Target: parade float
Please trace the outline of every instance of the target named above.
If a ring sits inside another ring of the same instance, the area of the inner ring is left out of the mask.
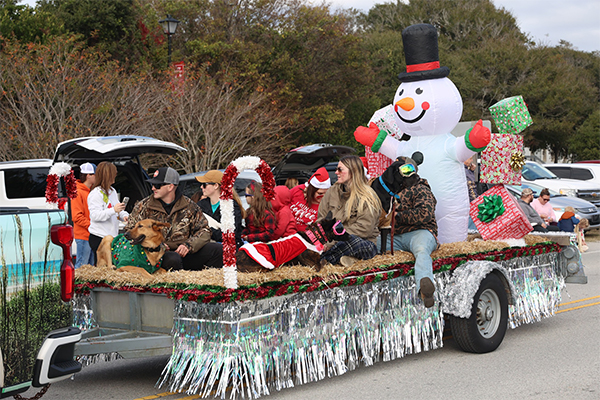
[[[444,328],[449,323],[454,340],[465,351],[479,353],[494,351],[501,343],[508,327],[514,328],[554,315],[566,281],[583,273],[580,254],[570,234],[531,235],[532,227],[502,184],[518,175],[523,160],[501,151],[504,141],[487,136],[489,160],[484,162],[487,180],[498,185],[469,204],[467,200],[451,224],[443,223],[446,240],[432,254],[436,290],[434,307],[426,308],[416,290],[412,253],[393,251],[347,266],[326,264],[320,271],[301,265],[280,267],[270,272],[240,273],[236,268],[231,192],[234,179],[242,169],[255,169],[261,176],[265,198],[271,198],[274,182],[269,167],[257,157],[246,157],[233,161],[224,174],[222,192],[224,251],[224,268],[199,271],[175,271],[148,278],[100,267],[85,266],[76,271],[75,324],[85,331],[75,353],[83,364],[120,357],[129,358],[163,354],[171,356],[157,385],[171,391],[185,392],[203,397],[257,398],[277,391],[339,375],[364,366],[442,347]],[[436,161],[436,153],[423,151],[432,168],[445,162],[460,164],[462,158],[481,150],[481,139],[470,141],[468,132],[463,138],[450,138],[443,132],[421,140],[417,135],[409,145],[411,151],[434,138],[457,146],[452,160]],[[494,105],[499,127],[516,127],[507,141],[517,143],[527,117],[512,98]],[[385,131],[382,127],[401,126],[393,105],[377,114],[376,150],[391,147],[402,135]],[[434,81],[448,76],[432,77],[426,71],[443,72],[435,62],[420,62],[416,74]],[[463,177],[453,178],[454,165],[442,172],[451,186],[466,185]],[[468,234],[466,220],[469,211],[479,231]],[[435,115],[434,95],[420,111]],[[450,117],[458,122],[462,105]],[[442,193],[438,201],[444,208],[447,195]],[[424,167],[422,176],[427,179],[428,167]],[[451,84],[442,83],[454,95]]]
[[[417,293],[413,274],[414,258],[410,253],[398,252],[383,254],[351,266],[327,265],[318,272],[307,266],[283,266],[271,272],[240,273],[236,271],[234,252],[224,250],[224,268],[199,271],[177,271],[150,278],[100,267],[84,266],[76,271],[75,324],[85,332],[75,351],[83,365],[122,357],[133,358],[162,354],[171,355],[158,384],[170,391],[181,391],[206,397],[257,398],[279,390],[343,374],[356,368],[442,347],[444,327],[449,321],[454,339],[465,351],[480,353],[495,350],[502,342],[507,326],[513,328],[554,315],[561,298],[561,290],[569,276],[582,273],[580,254],[568,235],[532,235],[511,201],[496,194],[481,197],[480,225],[494,223],[494,227],[509,226],[510,236],[515,236],[515,230],[521,232],[521,239],[482,240],[482,234],[471,235],[470,240],[442,245],[432,255],[437,289],[435,307],[425,308]],[[245,164],[263,165],[257,157],[247,157]],[[269,182],[269,169],[261,168],[263,182]],[[266,197],[273,186],[263,185]],[[485,235],[496,228],[481,231]]]

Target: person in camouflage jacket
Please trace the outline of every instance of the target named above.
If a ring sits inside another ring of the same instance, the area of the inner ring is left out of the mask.
[[[394,247],[404,251],[410,251],[415,257],[415,277],[417,288],[427,308],[432,307],[434,303],[433,294],[435,290],[432,266],[431,253],[438,247],[437,238],[437,226],[435,215],[436,200],[427,181],[419,177],[416,163],[410,157],[399,157],[405,163],[399,168],[403,179],[403,188],[398,194],[394,227]]]
[[[149,219],[168,223],[172,226],[163,230],[167,250],[163,258],[162,267],[167,270],[172,269],[200,270],[209,267],[222,267],[222,243],[211,242],[211,232],[206,219],[199,206],[190,199],[182,194],[178,187],[179,175],[173,168],[159,168],[148,182],[152,184],[153,194],[138,202],[131,213],[125,229],[130,231],[140,220]]]

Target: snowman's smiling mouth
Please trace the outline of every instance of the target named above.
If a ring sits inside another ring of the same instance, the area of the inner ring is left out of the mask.
[[[405,123],[413,123],[417,122],[422,119],[425,114],[427,110],[425,109],[423,109],[421,113],[415,118],[411,120],[404,118],[396,111],[396,113],[400,119],[402,121]]]

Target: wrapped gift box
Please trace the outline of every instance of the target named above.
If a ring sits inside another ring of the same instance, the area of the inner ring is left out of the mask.
[[[526,216],[521,210],[516,201],[509,193],[503,185],[496,185],[481,195],[470,204],[470,215],[475,224],[478,231],[484,240],[520,239],[533,230],[532,226],[529,222]],[[488,222],[484,222],[479,219],[480,212],[479,205],[484,203],[486,197],[495,195],[500,196],[504,209],[503,213],[492,220]]]
[[[516,134],[521,132],[533,123],[531,117],[523,99],[520,95],[501,100],[493,105],[489,109],[494,119],[499,132],[507,134]]]
[[[393,105],[389,105],[376,111],[375,111],[369,122],[374,122],[378,126],[380,130],[384,130],[390,135],[399,140],[400,140],[403,135],[396,121],[398,118],[394,111]]]
[[[385,170],[392,164],[393,160],[384,155],[380,153],[374,153],[369,146],[365,146],[365,155],[367,159],[368,167],[368,173],[370,178],[378,177],[378,176],[382,175]]]
[[[394,112],[393,105],[389,105],[376,111],[371,118],[369,122],[374,122],[380,130],[385,130],[389,135],[399,140],[404,136],[396,122],[397,117]],[[373,153],[370,147],[365,147],[365,155],[368,161],[368,173],[370,177],[376,177],[381,175],[393,161],[391,159],[380,153]]]
[[[498,183],[521,185],[521,172],[523,163],[517,162],[519,158],[524,163],[524,157],[522,159],[523,137],[518,135],[504,134],[492,134],[490,143],[481,154],[479,178],[480,182],[497,184]]]

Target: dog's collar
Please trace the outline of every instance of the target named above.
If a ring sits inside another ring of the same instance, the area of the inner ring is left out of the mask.
[[[162,248],[162,244],[158,244],[160,245],[154,248],[144,248],[145,251],[150,253],[155,252],[159,252]]]
[[[391,191],[383,181],[381,176],[379,176],[379,181],[385,191],[392,196],[399,200],[400,200],[400,197],[396,194]]]

